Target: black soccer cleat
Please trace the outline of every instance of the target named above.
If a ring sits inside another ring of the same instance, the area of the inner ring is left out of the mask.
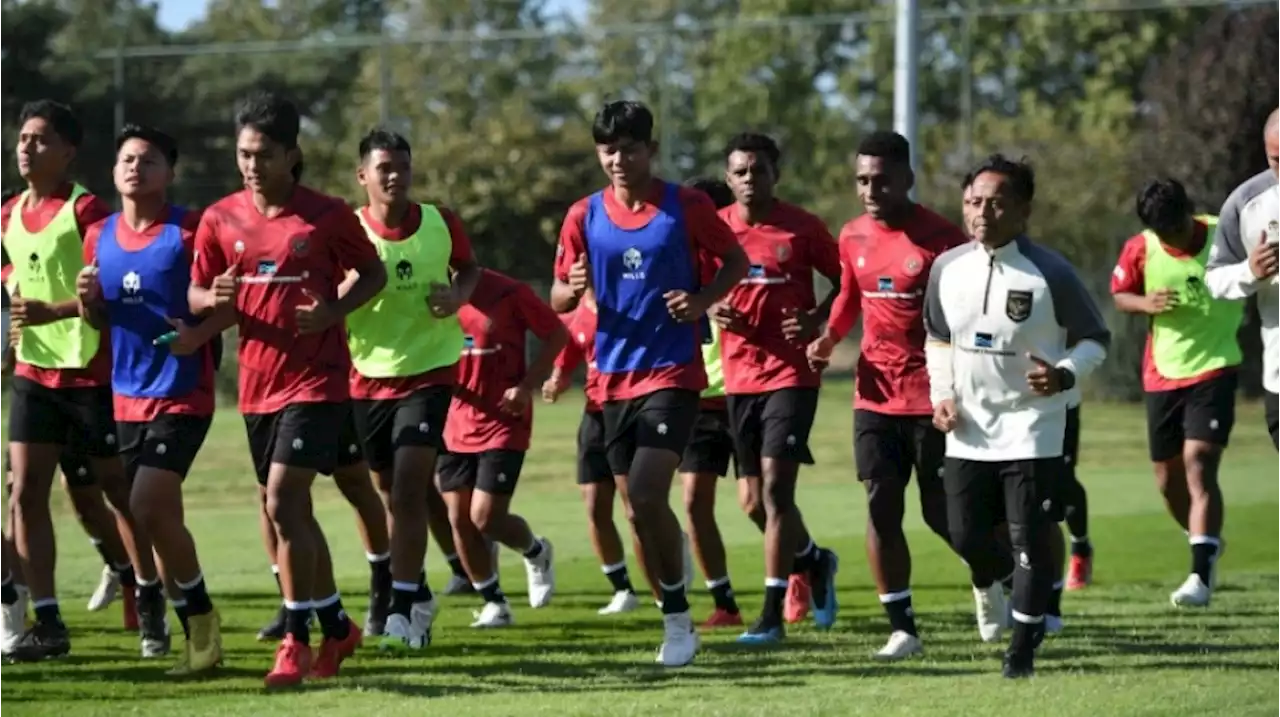
[[[282,604],[278,610],[276,615],[272,621],[259,630],[257,634],[257,640],[260,642],[269,642],[282,640],[286,633],[286,624],[287,610]]]
[[[1034,653],[1030,651],[1018,651],[1010,650],[1004,654],[1002,674],[1005,679],[1017,679],[1034,677]]]
[[[66,656],[70,650],[69,633],[65,625],[42,623],[38,622],[24,633],[15,647],[6,657],[11,662],[35,662]]]

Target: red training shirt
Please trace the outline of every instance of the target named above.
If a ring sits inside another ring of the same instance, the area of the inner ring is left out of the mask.
[[[57,369],[37,367],[18,361],[15,366],[14,375],[53,389],[109,386],[111,369],[109,339],[103,333],[99,349],[84,369]],[[27,231],[34,233],[45,229],[70,198],[73,185],[68,183],[34,207],[30,202],[24,205],[20,220]],[[75,217],[81,238],[85,237],[87,229],[111,214],[113,210],[97,196],[86,193],[80,196],[74,207]],[[11,198],[0,207],[0,233],[7,231],[13,210],[22,194]],[[7,282],[11,267],[7,255],[5,259],[4,278]],[[17,292],[21,295],[20,285]]]
[[[527,451],[532,427],[532,404],[520,417],[504,413],[500,407],[504,393],[522,382],[526,375],[526,335],[530,331],[544,341],[563,328],[559,316],[526,285],[499,273],[485,269],[469,302],[458,314],[466,340],[457,369],[458,380],[445,429],[446,445],[450,453],[475,453],[499,449]]]
[[[1128,239],[1122,248],[1120,256],[1112,274],[1110,289],[1113,295],[1123,293],[1145,295],[1145,279],[1146,239],[1142,233]],[[1143,386],[1145,392],[1157,392],[1175,390],[1198,384],[1234,370],[1235,366],[1211,370],[1196,376],[1179,379],[1167,378],[1160,374],[1153,359],[1151,335],[1148,330],[1142,360]],[[1198,221],[1194,245],[1188,252],[1161,243],[1162,248],[1172,256],[1186,258],[1198,255],[1203,248],[1208,236],[1207,227]]]
[[[165,414],[212,416],[215,407],[214,368],[211,344],[206,344],[203,351],[204,361],[200,377],[195,388],[184,396],[168,398],[131,397],[113,394],[115,420],[125,422],[146,422]],[[138,251],[145,248],[158,237],[165,227],[164,223],[154,224],[137,233],[121,219],[116,222],[116,241],[125,251]],[[194,235],[200,221],[201,212],[187,210],[182,219],[180,230],[188,264],[192,261],[194,250]],[[105,223],[101,222],[89,228],[85,235],[83,255],[86,266],[97,259],[98,242]],[[171,208],[166,205],[160,214],[167,217]],[[104,330],[104,336],[110,328]]]
[[[855,408],[890,415],[932,415],[930,389],[925,357],[924,298],[932,263],[942,253],[969,241],[962,231],[946,219],[919,204],[901,228],[886,228],[865,214],[847,223],[840,232],[841,290],[830,315],[829,330],[840,340],[851,331],[860,313],[863,317],[863,332],[856,372]]]
[[[586,400],[585,411],[591,413],[602,412],[603,396],[600,373],[596,370],[595,347],[595,336],[597,328],[597,318],[594,306],[589,306],[586,301],[580,302],[575,311],[559,316],[569,334],[569,340],[556,359],[555,366],[563,375],[570,375],[580,363],[586,362],[586,374],[584,388]]]
[[[350,375],[350,391],[352,399],[367,400],[395,400],[433,386],[450,386],[454,384],[456,368],[452,365],[434,369],[418,375],[403,377],[375,378],[362,376],[353,366]],[[372,217],[367,206],[360,209],[360,214],[371,230],[381,239],[387,241],[402,241],[414,235],[420,227],[422,215],[421,205],[412,202],[400,227],[384,227]],[[458,215],[445,207],[437,207],[449,231],[452,242],[450,265],[455,269],[460,265],[475,261],[470,239]],[[423,311],[427,310],[424,299]]]
[[[607,401],[626,400],[648,395],[659,390],[677,388],[701,392],[707,385],[705,368],[699,351],[695,351],[694,360],[685,365],[635,371],[601,374],[602,394]],[[685,231],[691,246],[690,254],[696,264],[704,251],[717,257],[732,250],[736,240],[732,232],[720,219],[710,198],[700,190],[680,186],[678,195],[684,215]],[[585,221],[590,200],[589,196],[580,200],[570,207],[561,229],[555,269],[555,278],[567,283],[570,268],[578,257],[586,253]],[[645,201],[634,210],[620,202],[611,187],[603,190],[603,205],[609,220],[621,229],[633,231],[644,228],[658,213],[668,184],[655,178]],[[700,276],[704,273],[695,265],[694,276]]]
[[[196,253],[192,271],[193,283],[206,288],[230,266],[236,266],[240,282],[236,303],[239,329],[239,407],[242,414],[268,414],[300,402],[339,402],[348,400],[350,360],[341,321],[317,334],[298,334],[294,317],[295,308],[311,302],[303,293],[304,287],[333,302],[337,297],[337,289],[346,271],[378,262],[378,256],[352,210],[341,200],[298,185],[280,214],[267,218],[255,206],[247,189],[219,200],[205,211],[196,233]]]
[[[730,227],[749,259],[750,271],[725,298],[726,303],[744,315],[747,328],[744,334],[727,331],[722,334],[722,359],[727,394],[759,394],[792,387],[817,388],[820,384],[820,374],[810,368],[805,351],[807,341],[786,339],[781,328],[787,311],[808,312],[817,307],[812,277],[815,270],[834,279],[841,274],[837,243],[821,219],[793,204],[777,201],[767,217],[758,224],[747,224],[736,204],[720,209],[719,216]]]

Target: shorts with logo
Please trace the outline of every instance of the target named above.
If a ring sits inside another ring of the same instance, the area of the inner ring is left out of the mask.
[[[80,446],[76,445],[74,439],[68,438],[68,444],[60,451],[59,460],[59,467],[69,488],[86,488],[95,485],[96,481],[88,457]],[[12,484],[12,469],[9,449],[6,444],[3,453],[3,470],[5,474],[6,495],[11,492]]]
[[[646,448],[666,450],[682,456],[690,438],[699,412],[700,397],[698,392],[685,389],[663,389],[632,399],[606,402],[603,409],[607,458],[614,475],[628,475],[637,449]]]
[[[1182,455],[1184,440],[1200,440],[1225,448],[1235,420],[1235,395],[1238,382],[1237,372],[1230,371],[1193,385],[1173,390],[1145,393],[1150,458],[1156,463]]]
[[[578,465],[577,476],[577,485],[584,485],[600,483],[614,483],[614,474],[610,467],[606,449],[604,415],[602,411],[584,411],[579,427],[577,438]]]
[[[737,471],[740,477],[762,477],[762,458],[779,459],[811,465],[814,461],[808,445],[809,436],[816,413],[819,393],[818,388],[785,388],[762,394],[740,394],[728,396],[728,412],[734,441]]]
[[[972,535],[1004,522],[1023,525],[1048,524],[1056,522],[1057,504],[1061,491],[1063,460],[1059,457],[1005,461],[979,461],[949,457],[945,459],[943,483],[947,498],[947,520],[953,534]]]
[[[119,449],[110,387],[64,388],[52,389],[25,378],[16,376],[12,380],[12,390],[7,440],[16,443],[39,444],[56,444],[64,447],[60,461],[69,485],[74,487],[92,485],[93,478],[87,464],[91,459],[116,457]]]
[[[904,489],[914,470],[920,490],[941,489],[946,446],[945,434],[932,425],[932,416],[904,415],[892,415],[864,409],[856,409],[854,413],[854,454],[858,480],[873,484],[868,490],[875,490],[874,484],[883,482],[897,485],[899,490]]]
[[[1264,398],[1265,421],[1274,446],[1280,449],[1280,395],[1270,392],[1266,392]]]
[[[174,414],[162,414],[149,421],[139,422],[117,422],[120,441],[120,453],[128,479],[132,482],[139,468],[143,466],[176,473],[184,480],[201,448],[212,423],[212,416],[205,416]]]
[[[721,477],[727,476],[734,447],[732,436],[729,430],[728,410],[702,410],[695,423],[692,436],[684,451],[679,469],[680,473],[711,474]]]
[[[439,490],[444,493],[466,490],[477,490],[496,495],[512,495],[518,482],[525,457],[525,451],[494,449],[475,453],[443,453],[437,460],[436,479]]]
[[[315,402],[292,404],[276,412],[263,414],[243,414],[251,456],[259,484],[266,486],[271,464],[276,463],[291,467],[315,470],[319,473],[331,475],[336,468],[350,464],[350,453],[359,451],[358,441],[350,415],[349,402]]]
[[[371,469],[378,473],[393,469],[396,451],[402,447],[425,447],[440,450],[444,448],[443,434],[453,390],[452,386],[433,386],[421,389],[401,398],[385,400],[353,400],[354,425],[362,440],[363,452]]]

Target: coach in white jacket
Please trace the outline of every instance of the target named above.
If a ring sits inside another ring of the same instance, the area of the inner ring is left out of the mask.
[[[977,600],[993,609],[1004,604],[992,527],[1007,518],[1015,560],[1013,599],[1014,631],[1003,669],[1006,678],[1032,675],[1034,649],[1043,635],[1043,616],[1053,580],[1049,541],[1061,477],[1068,398],[1066,392],[1103,362],[1111,338],[1099,311],[1070,264],[1057,253],[1032,243],[1024,234],[1034,192],[1034,175],[1030,167],[995,154],[971,173],[972,182],[964,204],[965,226],[976,241],[948,251],[934,262],[926,292],[924,316],[928,338],[926,350],[935,425],[948,434],[944,476],[952,545],[970,564]]]

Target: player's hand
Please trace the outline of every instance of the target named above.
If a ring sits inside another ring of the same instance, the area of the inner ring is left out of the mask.
[[[1027,354],[1027,358],[1034,364],[1032,370],[1026,373],[1027,384],[1035,394],[1042,396],[1048,396],[1056,394],[1062,391],[1061,376],[1055,367],[1044,360],[1032,354]]]
[[[1260,237],[1258,243],[1250,253],[1249,258],[1249,265],[1254,277],[1259,280],[1267,279],[1277,275],[1277,271],[1280,267],[1280,245],[1269,242],[1265,230]]]
[[[957,424],[959,419],[957,408],[954,399],[944,399],[935,406],[932,420],[933,424],[936,428],[944,433],[948,433],[952,431]]]
[[[542,384],[541,392],[544,402],[549,403],[555,403],[560,395],[564,393],[568,388],[570,383],[570,377],[557,370]]]
[[[175,319],[166,317],[166,321],[174,330],[154,340],[153,345],[163,345],[167,346],[169,353],[176,356],[186,356],[194,353],[201,348],[204,342],[200,341],[193,329],[180,319]]]
[[[572,290],[576,298],[580,298],[585,292],[589,286],[589,268],[585,253],[579,255],[570,267],[568,275],[568,285]]]
[[[530,390],[522,385],[507,389],[504,393],[500,403],[500,409],[505,413],[515,416],[521,416],[528,408],[531,402],[531,394]]]
[[[76,292],[77,298],[81,304],[87,306],[99,304],[103,300],[102,289],[99,278],[99,272],[96,260],[95,262],[83,268],[76,277]]]
[[[462,303],[453,285],[436,282],[431,282],[427,299],[428,306],[433,316],[442,319],[456,314],[461,307]]]
[[[1144,308],[1145,312],[1151,315],[1156,315],[1161,314],[1176,308],[1179,304],[1179,297],[1176,289],[1166,287],[1161,288],[1150,294],[1144,296]]]
[[[224,272],[215,277],[210,288],[214,295],[214,308],[221,308],[227,306],[234,306],[238,290],[237,275],[239,267],[238,262],[231,264]]]
[[[11,298],[11,333],[16,330],[20,332],[24,328],[38,326],[54,322],[58,319],[49,303],[41,300],[24,298],[15,293]]]
[[[828,336],[824,334],[815,339],[806,346],[806,355],[810,367],[815,371],[823,371],[829,366],[831,357],[836,343]]]
[[[708,312],[709,307],[705,299],[696,293],[692,294],[683,290],[674,290],[664,293],[663,297],[666,301],[669,314],[679,322],[692,322],[697,320]]]
[[[321,332],[335,323],[340,318],[326,299],[310,289],[303,288],[302,292],[308,301],[295,308],[295,321],[300,334],[308,334]]]
[[[713,304],[709,312],[710,317],[721,330],[742,334],[748,328],[745,314],[724,302],[718,302]]]
[[[821,322],[818,318],[809,312],[799,310],[793,307],[783,309],[784,318],[781,325],[784,337],[789,341],[809,341],[817,335]]]

